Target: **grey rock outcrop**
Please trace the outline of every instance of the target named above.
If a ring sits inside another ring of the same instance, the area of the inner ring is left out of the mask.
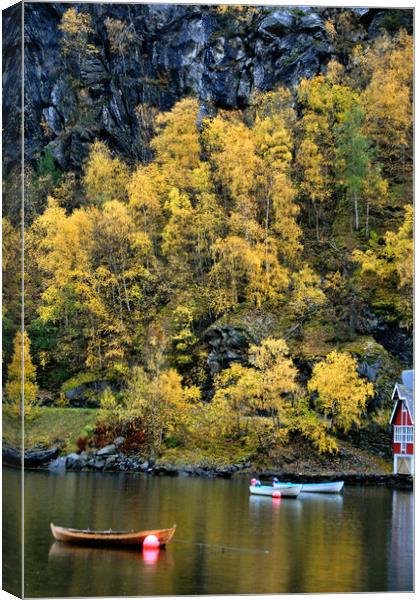
[[[227,368],[233,363],[247,364],[248,358],[248,351],[250,344],[257,342],[246,329],[230,326],[223,326],[221,327],[212,327],[205,333],[205,338],[211,349],[208,355],[207,362],[207,366],[212,376]]]
[[[73,470],[77,471],[82,469],[82,468],[86,466],[87,462],[85,457],[76,453],[72,453],[66,456],[66,469],[69,470]]]
[[[93,381],[80,384],[65,391],[64,395],[71,407],[90,407],[92,408],[99,407],[100,403],[99,397],[107,388],[111,389],[114,387],[107,381]]]
[[[41,468],[48,464],[58,456],[59,450],[58,446],[53,448],[41,449],[27,449],[24,453],[24,468]],[[21,468],[22,464],[22,457],[21,450],[9,445],[5,443],[2,449],[2,453],[3,463],[9,466]]]
[[[368,412],[382,406],[390,406],[392,393],[395,382],[399,376],[400,364],[385,347],[376,341],[373,337],[366,336],[360,337],[354,342],[350,342],[342,345],[339,350],[349,352],[357,361],[357,370],[359,374],[375,385],[375,396],[368,401],[367,406]]]
[[[144,123],[135,115],[138,104],[169,110],[177,100],[188,95],[195,95],[201,104],[200,115],[209,114],[216,108],[242,108],[248,106],[254,90],[266,91],[281,84],[293,87],[302,76],[310,77],[322,70],[334,54],[324,25],[329,14],[311,7],[256,7],[245,15],[234,11],[222,12],[214,6],[171,4],[74,4],[77,10],[91,13],[93,31],[89,39],[96,49],[94,54],[80,57],[79,73],[74,72],[75,66],[60,55],[60,19],[69,6],[62,3],[26,3],[25,10],[25,96],[26,159],[34,159],[48,147],[62,169],[79,169],[87,155],[90,143],[96,139],[106,140],[114,150],[129,160],[147,160],[151,155]],[[123,51],[112,50],[106,24],[107,17],[124,23],[130,33],[128,44]],[[366,32],[375,12],[362,10],[354,15],[363,22]],[[16,99],[6,93],[4,110],[8,111]],[[5,155],[13,159],[11,140],[6,139]],[[77,89],[76,80],[83,86],[83,103]],[[13,47],[13,40],[6,39],[6,45]]]
[[[97,456],[104,457],[106,457],[117,454],[116,446],[113,444],[111,444],[104,447],[97,451]]]

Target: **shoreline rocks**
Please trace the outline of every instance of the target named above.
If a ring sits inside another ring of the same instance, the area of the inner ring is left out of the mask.
[[[37,468],[45,466],[58,456],[59,452],[59,448],[57,447],[46,449],[29,449],[24,452],[24,468]],[[2,451],[2,455],[3,465],[21,468],[22,456],[21,451],[11,446],[3,446]]]
[[[140,457],[127,456],[118,451],[115,444],[111,444],[97,451],[84,451],[80,453],[73,453],[57,458],[59,452],[58,448],[35,451],[29,451],[25,453],[25,469],[31,469],[57,471],[57,461],[61,462],[59,471],[66,472],[141,473],[156,476],[169,476],[215,478],[230,478],[234,476],[255,477],[268,480],[274,477],[293,483],[310,482],[326,482],[336,480],[343,480],[348,485],[387,486],[402,490],[413,490],[413,476],[388,473],[366,473],[351,471],[319,471],[310,473],[279,470],[274,469],[261,471],[256,469],[249,463],[234,464],[219,466],[159,463],[150,458],[146,460]],[[21,468],[20,453],[16,450],[6,446],[3,450],[3,464],[10,467]]]

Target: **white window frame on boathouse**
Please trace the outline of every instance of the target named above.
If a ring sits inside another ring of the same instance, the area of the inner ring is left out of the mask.
[[[412,443],[414,442],[414,426],[394,426],[394,442],[403,444]]]

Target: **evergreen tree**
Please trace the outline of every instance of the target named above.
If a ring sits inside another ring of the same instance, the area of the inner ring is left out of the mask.
[[[354,210],[354,227],[357,232],[359,229],[359,206],[364,182],[367,176],[368,167],[371,156],[371,144],[362,133],[363,121],[363,112],[359,106],[355,105],[345,113],[342,124],[338,129],[337,150],[338,168],[338,172],[348,200],[353,204]]]

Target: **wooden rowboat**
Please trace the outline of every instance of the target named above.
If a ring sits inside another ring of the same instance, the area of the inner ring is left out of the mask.
[[[258,486],[254,485],[250,485],[249,489],[251,494],[267,496],[273,497],[272,496],[274,492],[279,491],[282,497],[297,497],[301,491],[302,487],[302,484],[294,484],[287,483],[274,486],[266,486],[262,485]]]
[[[115,531],[111,530],[101,531],[95,531],[88,529],[84,530],[60,527],[51,523],[50,526],[54,538],[58,541],[89,546],[141,546],[145,538],[149,535],[154,535],[159,539],[160,548],[165,546],[170,542],[175,532],[176,524],[172,528],[140,531]]]
[[[337,481],[333,482],[308,483],[303,483],[301,492],[304,493],[308,492],[315,493],[340,493],[344,485],[344,481]],[[284,485],[284,483],[280,482],[273,487],[277,487],[277,485]]]

